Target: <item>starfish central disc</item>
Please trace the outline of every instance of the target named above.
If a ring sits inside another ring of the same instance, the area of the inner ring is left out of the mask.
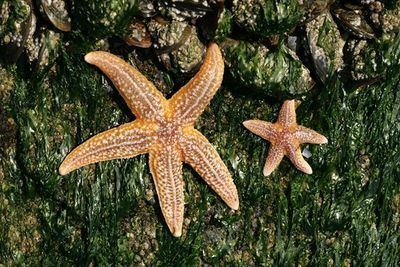
[[[80,167],[97,162],[121,158],[130,158],[140,154],[148,153],[150,168],[157,192],[162,212],[169,228],[174,236],[180,236],[182,232],[184,205],[184,200],[182,174],[182,162],[186,162],[194,168],[211,188],[222,198],[229,207],[236,210],[240,206],[236,187],[228,170],[217,152],[203,135],[193,128],[194,123],[209,103],[221,84],[224,70],[224,64],[219,47],[212,42],[208,47],[205,59],[198,73],[170,99],[166,99],[139,71],[118,57],[106,52],[91,52],[84,57],[87,62],[96,66],[108,76],[120,93],[137,119],[132,122],[114,128],[94,136],[76,148],[66,156],[59,169],[60,174],[64,175]]]
[[[157,132],[158,137],[162,143],[166,144],[177,144],[182,140],[183,132],[183,127],[173,122],[166,122],[161,124]]]

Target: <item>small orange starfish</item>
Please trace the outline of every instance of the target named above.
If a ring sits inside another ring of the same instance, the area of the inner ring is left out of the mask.
[[[296,124],[295,101],[293,100],[287,100],[284,103],[280,111],[278,119],[276,123],[272,123],[259,120],[249,120],[242,123],[248,130],[271,142],[271,144],[264,168],[263,173],[266,176],[270,175],[277,167],[285,155],[287,155],[297,169],[307,174],[311,174],[312,170],[309,164],[303,158],[300,148],[300,144],[304,143],[323,144],[328,142],[327,138],[313,130]]]
[[[167,224],[173,235],[177,237],[181,236],[184,210],[184,199],[182,173],[182,161],[190,164],[225,202],[231,209],[238,210],[239,201],[236,187],[227,168],[214,148],[202,134],[194,129],[194,123],[209,103],[221,84],[223,78],[224,64],[220,49],[216,44],[212,43],[208,47],[204,62],[199,71],[187,84],[168,100],[139,72],[133,67],[121,59],[109,53],[100,51],[88,53],[84,58],[87,62],[100,68],[112,81],[136,117],[134,121],[106,131],[91,138],[73,150],[64,160],[59,169],[60,174],[64,175],[76,169],[89,164],[107,160],[132,157],[145,153],[149,153],[150,168],[156,188],[161,208]]]

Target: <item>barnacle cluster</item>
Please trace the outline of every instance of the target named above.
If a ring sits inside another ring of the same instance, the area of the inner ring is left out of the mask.
[[[58,41],[62,32],[70,31],[73,21],[75,26],[74,30],[103,43],[106,49],[114,46],[107,37],[120,36],[127,46],[151,49],[158,59],[167,70],[172,70],[176,73],[191,73],[196,70],[203,58],[206,41],[214,39],[223,44],[229,73],[238,81],[238,85],[252,88],[270,95],[302,95],[309,91],[315,82],[325,82],[327,77],[339,72],[351,70],[346,75],[352,79],[365,78],[369,75],[354,74],[354,69],[360,69],[363,63],[357,62],[362,48],[362,39],[375,39],[385,34],[398,31],[400,27],[399,3],[395,1],[371,1],[355,0],[350,3],[342,1],[328,0],[298,1],[234,0],[228,5],[224,1],[204,0],[166,0],[160,1],[146,0],[142,1],[110,0],[97,4],[89,0],[73,2],[71,6],[67,6],[63,0],[39,0],[39,11],[27,0],[19,0],[12,2],[3,2],[0,19],[0,45],[7,46],[14,62],[22,53],[26,53],[30,62],[48,64],[49,55],[56,55]],[[281,87],[267,86],[273,81],[279,81],[278,77],[293,77],[300,82],[296,88],[283,82]],[[53,27],[36,27],[36,20],[45,18]],[[252,38],[253,42],[239,41],[246,37]]]
[[[169,17],[175,20],[182,21],[188,19],[194,19],[199,18],[205,15],[207,10],[210,8],[209,3],[205,0],[195,0],[191,1],[183,0],[163,0],[159,2],[158,9],[163,16]]]
[[[34,31],[36,27],[36,18],[32,11],[32,6],[26,1],[22,0],[18,0],[14,2],[3,1],[1,6],[0,27],[0,45],[7,47],[9,51],[8,53],[9,57],[12,61],[20,55],[26,42],[28,38],[32,37]]]
[[[68,22],[64,25],[60,15],[66,15],[66,13],[59,14],[53,5],[59,3],[56,1],[40,1],[40,9],[45,10],[41,16],[39,11],[35,13],[35,7],[31,1],[23,0],[18,0],[13,2],[3,2],[1,11],[0,22],[0,47],[3,47],[7,52],[1,56],[5,61],[16,62],[21,54],[25,54],[29,62],[33,68],[40,66],[46,66],[49,62],[49,54],[56,54],[57,46],[59,39],[59,33],[53,31],[52,27],[39,26],[38,20],[48,18],[53,24],[55,28],[69,30]],[[69,17],[64,19],[69,22]],[[63,8],[62,4],[59,8]]]
[[[199,64],[201,63],[203,54],[205,49],[204,45],[200,41],[198,37],[196,27],[185,22],[177,21],[167,22],[169,21],[152,20],[149,24],[149,29],[154,39],[154,46],[160,55],[163,55],[163,59],[166,66],[172,66],[184,72],[190,71]]]
[[[30,26],[26,26],[28,20],[31,13],[31,7],[26,1],[20,0],[13,3],[7,1],[3,1],[1,5],[0,14],[0,30],[1,42],[4,44],[15,43],[16,46],[21,46],[27,28]]]
[[[398,0],[394,8],[386,11],[383,16],[383,29],[386,31],[399,31],[400,29],[400,3]]]
[[[154,41],[155,39],[154,46],[157,49],[165,49],[166,47],[170,47],[176,44],[181,40],[183,35],[186,28],[189,27],[188,23],[179,21],[173,21],[169,22],[164,20],[151,20],[148,24],[149,31],[150,31],[152,36]]]

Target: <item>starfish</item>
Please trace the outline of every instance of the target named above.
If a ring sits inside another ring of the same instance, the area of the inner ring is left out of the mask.
[[[224,64],[220,49],[214,42],[208,46],[204,62],[198,73],[184,86],[168,100],[136,69],[118,57],[106,52],[97,51],[88,53],[85,57],[85,61],[96,66],[109,77],[122,96],[137,119],[133,121],[103,132],[92,137],[69,153],[59,167],[59,174],[65,175],[76,169],[89,164],[108,160],[134,157],[140,154],[149,153],[149,161],[150,169],[155,185],[163,215],[172,234],[177,237],[181,236],[184,210],[184,200],[182,172],[182,162],[188,163],[222,199],[230,208],[237,210],[239,206],[239,201],[236,187],[227,168],[217,152],[204,136],[194,128],[194,123],[204,110],[222,83],[224,68]]]
[[[249,120],[242,123],[250,131],[271,142],[271,144],[264,168],[262,173],[266,176],[270,175],[278,166],[286,154],[297,169],[307,174],[312,174],[312,169],[308,163],[303,158],[300,148],[300,144],[304,143],[319,144],[323,144],[328,142],[327,138],[313,130],[300,125],[296,124],[295,101],[293,100],[287,100],[284,103],[279,113],[278,119],[276,123],[272,123],[259,120]]]

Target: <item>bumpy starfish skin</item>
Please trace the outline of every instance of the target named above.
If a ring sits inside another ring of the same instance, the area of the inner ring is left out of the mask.
[[[304,173],[311,174],[312,170],[309,164],[304,159],[301,153],[300,144],[304,143],[323,144],[328,142],[327,138],[313,130],[296,124],[295,101],[293,100],[287,100],[284,103],[280,111],[278,119],[276,123],[272,123],[259,120],[250,120],[243,122],[244,126],[250,131],[271,142],[271,144],[264,168],[263,172],[265,176],[270,175],[278,166],[285,155],[288,156],[297,169],[304,172]]]
[[[238,209],[239,203],[237,191],[230,174],[227,168],[216,151],[204,136],[194,128],[194,122],[201,114],[221,85],[224,69],[224,65],[221,53],[216,44],[210,44],[203,64],[196,76],[168,100],[137,70],[121,59],[107,52],[91,52],[84,57],[87,62],[100,68],[112,81],[136,117],[135,121],[122,125],[99,134],[91,138],[73,150],[64,160],[59,169],[60,174],[64,175],[76,169],[89,164],[107,160],[133,157],[140,154],[149,153],[150,169],[154,180],[162,211],[168,226],[173,235],[177,237],[181,235],[184,209],[184,201],[182,171],[182,162],[186,162],[193,167],[212,188],[232,209]]]

